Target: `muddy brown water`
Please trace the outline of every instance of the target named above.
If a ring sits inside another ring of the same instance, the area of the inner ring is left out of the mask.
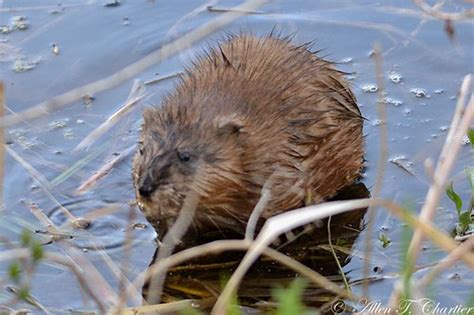
[[[251,31],[256,34],[267,34],[274,26],[285,34],[295,32],[295,42],[301,43],[317,39],[314,47],[324,49],[321,54],[339,63],[339,69],[353,73],[350,77],[362,111],[367,120],[365,127],[367,168],[362,182],[371,190],[375,182],[380,140],[380,121],[376,113],[375,72],[371,52],[376,41],[382,45],[388,133],[387,145],[389,160],[384,161],[386,170],[381,195],[419,211],[430,181],[423,170],[423,160],[438,156],[448,129],[462,78],[474,69],[473,45],[474,29],[472,20],[454,23],[455,35],[451,41],[443,30],[443,23],[430,19],[424,19],[410,1],[368,1],[273,1],[259,9],[266,14],[247,15],[209,38],[140,74],[137,79],[145,81],[177,71],[206,45],[223,36],[223,32]],[[125,102],[133,84],[132,80],[93,96],[93,101],[87,105],[82,101],[75,102],[38,119],[10,127],[6,130],[8,147],[40,173],[49,184],[50,196],[24,166],[7,153],[3,193],[4,208],[0,213],[0,236],[17,244],[21,230],[44,231],[45,227],[32,214],[26,202],[35,202],[55,224],[60,225],[67,221],[59,205],[66,207],[76,216],[84,216],[99,209],[116,209],[96,219],[86,231],[75,230],[71,243],[82,251],[117,292],[118,282],[104,259],[105,252],[116,265],[120,265],[130,209],[128,204],[133,198],[130,174],[130,156],[120,163],[85,194],[77,195],[74,191],[106,162],[135,143],[142,107],[158,104],[160,99],[173,85],[173,79],[146,86],[147,97],[130,113],[86,150],[73,151],[82,140]],[[207,3],[202,1],[123,1],[117,6],[103,6],[108,1],[6,1],[0,1],[0,76],[5,85],[8,110],[19,112],[61,93],[107,76],[145,56],[170,40],[216,17],[219,13],[202,10],[193,15],[189,13]],[[370,284],[369,293],[374,301],[387,302],[401,267],[404,224],[382,208],[375,216],[375,229],[371,235],[373,254],[370,264],[371,276],[379,278]],[[93,303],[84,301],[73,274],[55,265],[42,264],[32,278],[31,293],[45,307],[53,313],[95,309]],[[465,305],[473,293],[473,272],[459,262],[440,275],[430,291],[430,297],[444,306]],[[134,215],[133,248],[131,252],[129,278],[133,279],[147,268],[155,251],[154,232],[140,213],[132,209]],[[362,279],[364,240],[368,233],[363,230],[353,243],[350,259],[343,261],[345,274],[353,281]],[[456,189],[466,200],[470,191],[462,169],[473,163],[470,145],[462,146],[452,177]],[[457,218],[449,199],[443,197],[434,220],[439,227],[449,232],[454,229]],[[444,257],[445,253],[430,242],[425,242],[418,262],[420,266],[428,265]],[[7,290],[8,282],[0,282],[0,306],[12,300]],[[448,1],[442,9],[460,11],[470,6],[461,1]],[[47,251],[65,253],[60,244],[44,245]],[[378,239],[382,231],[392,242],[385,249]],[[229,7],[239,2],[233,1],[210,1],[221,7]],[[42,312],[28,304],[17,304],[14,308],[27,308],[38,314]],[[0,278],[7,278],[7,264],[1,262]],[[420,277],[430,270],[422,267],[414,276]],[[354,284],[353,291],[360,294],[363,287]],[[5,251],[8,247],[2,240],[0,249]]]

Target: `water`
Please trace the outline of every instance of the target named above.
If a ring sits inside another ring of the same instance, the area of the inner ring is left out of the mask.
[[[374,1],[274,1],[259,9],[268,14],[244,16],[224,30],[229,32],[250,31],[256,34],[268,34],[274,26],[285,34],[295,32],[295,42],[302,43],[316,39],[315,49],[324,49],[320,54],[340,63],[337,67],[347,72],[365,119],[367,169],[363,181],[370,190],[374,185],[379,152],[381,118],[377,116],[375,85],[374,61],[371,57],[375,42],[382,46],[388,135],[386,140],[389,157],[404,156],[398,163],[385,161],[386,170],[381,195],[419,211],[430,182],[423,168],[424,159],[437,158],[447,133],[462,78],[473,69],[472,45],[474,37],[473,21],[454,23],[455,38],[451,41],[443,30],[443,23],[421,17],[417,8],[407,1],[378,2]],[[128,203],[134,199],[130,175],[130,157],[119,163],[85,194],[77,194],[78,187],[105,163],[136,142],[142,107],[158,104],[164,93],[173,87],[173,79],[146,86],[147,98],[87,150],[73,150],[82,140],[125,102],[133,85],[132,79],[114,88],[69,105],[46,116],[11,127],[6,131],[8,146],[41,175],[50,185],[47,192],[20,163],[7,154],[4,184],[5,209],[0,215],[0,235],[16,243],[22,230],[43,231],[47,228],[32,215],[27,202],[32,200],[58,226],[65,222],[59,203],[79,218],[104,209],[111,212],[94,221],[87,230],[70,230],[76,236],[69,241],[101,272],[113,288],[118,288],[118,280],[112,275],[104,253],[116,264],[120,266],[129,215],[133,216],[135,227],[128,276],[132,279],[147,268],[155,250],[154,233],[142,215]],[[188,14],[205,3],[201,1],[121,1],[120,6],[104,6],[105,1],[40,1],[26,0],[21,2],[4,0],[0,10],[0,77],[5,83],[7,107],[17,113],[61,93],[107,76],[138,60],[168,41],[222,14],[205,10]],[[387,302],[402,261],[403,224],[386,210],[381,209],[376,213],[375,230],[370,236],[374,243],[370,265],[371,275],[384,279],[369,284],[372,299]],[[53,313],[95,308],[92,303],[84,304],[73,273],[53,265],[41,265],[32,281],[32,295]],[[439,275],[433,296],[445,306],[465,303],[472,287],[472,272],[460,263]],[[222,31],[140,74],[137,79],[145,81],[178,71],[207,45],[224,36]],[[452,174],[456,190],[466,199],[470,191],[462,169],[473,162],[469,145],[464,145]],[[363,251],[365,231],[355,241],[352,258],[343,268],[352,280],[362,279],[363,260],[357,253]],[[435,218],[436,225],[448,232],[453,230],[458,219],[448,198],[443,198]],[[446,254],[430,242],[426,242],[417,265],[423,266],[439,260]],[[459,10],[468,6],[459,0],[445,4],[446,10]],[[391,243],[384,249],[378,238],[382,228]],[[65,253],[61,244],[44,245],[47,251]],[[238,1],[220,1],[217,7],[230,7]],[[6,264],[1,263],[0,276],[4,277]],[[399,166],[409,163],[410,172]],[[428,269],[422,269],[416,275],[425,274]],[[354,286],[356,292],[361,293],[361,286]],[[19,306],[33,308],[25,303]]]

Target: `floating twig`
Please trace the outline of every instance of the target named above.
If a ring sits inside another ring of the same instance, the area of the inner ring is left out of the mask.
[[[145,85],[150,85],[173,78],[180,76],[184,74],[183,72],[177,72],[173,73],[161,76],[157,78],[149,80],[144,82]]]
[[[237,12],[243,14],[256,15],[265,14],[265,12],[256,10],[240,10],[233,8],[222,7],[218,7],[213,5],[207,6],[207,8],[209,12],[221,13],[230,12]]]
[[[86,192],[93,186],[102,178],[108,174],[114,167],[125,159],[135,151],[136,145],[132,145],[124,151],[120,153],[111,160],[102,166],[97,172],[82,183],[79,188],[76,189],[75,193],[78,195],[84,194]]]
[[[129,95],[125,103],[116,111],[112,115],[107,118],[107,120],[100,125],[87,136],[78,144],[74,150],[82,150],[87,148],[100,137],[109,130],[125,115],[142,99],[147,95],[144,92],[144,84],[136,80],[133,85]]]

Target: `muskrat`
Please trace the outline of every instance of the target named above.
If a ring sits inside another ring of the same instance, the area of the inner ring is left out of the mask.
[[[145,109],[138,151],[133,160],[133,178],[137,199],[147,219],[157,229],[166,229],[178,215],[186,195],[192,191],[200,197],[193,223],[195,227],[205,227],[218,230],[232,229],[242,231],[265,186],[270,193],[270,199],[261,216],[263,220],[287,210],[321,202],[333,196],[342,188],[352,183],[359,177],[363,162],[363,120],[355,98],[342,72],[335,69],[332,63],[319,57],[309,49],[309,45],[294,46],[291,39],[272,36],[259,38],[252,35],[241,34],[229,37],[198,58],[186,69],[174,91],[167,96],[159,107],[150,107]]]

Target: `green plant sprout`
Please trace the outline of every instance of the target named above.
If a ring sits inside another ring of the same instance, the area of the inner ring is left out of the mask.
[[[457,212],[458,218],[458,223],[456,227],[455,232],[457,236],[462,236],[474,233],[474,221],[471,213],[473,209],[474,203],[474,167],[466,167],[466,172],[471,191],[470,199],[467,207],[463,212],[463,202],[460,196],[454,190],[453,182],[450,183],[447,188],[446,191],[447,196],[452,200],[455,206]],[[470,142],[473,149],[474,149],[474,129],[470,129],[468,132],[468,138]]]

